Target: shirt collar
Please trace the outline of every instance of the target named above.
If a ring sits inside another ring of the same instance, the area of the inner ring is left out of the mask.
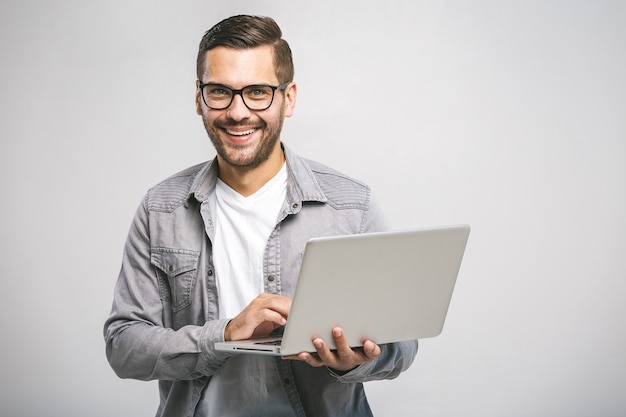
[[[287,198],[290,205],[302,203],[304,201],[315,201],[325,203],[327,199],[318,183],[314,174],[306,160],[300,157],[283,144],[281,144],[284,152],[288,171],[287,190]],[[195,177],[185,201],[187,206],[191,197],[193,197],[199,202],[205,202],[214,191],[216,185],[218,170],[217,159],[216,158],[207,162],[198,172]]]

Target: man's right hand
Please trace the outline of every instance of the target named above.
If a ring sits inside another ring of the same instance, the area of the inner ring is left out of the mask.
[[[248,339],[254,337],[262,337],[267,336],[277,327],[284,325],[288,316],[291,304],[291,298],[282,295],[262,293],[258,296],[238,315],[229,322],[226,327],[224,333],[224,339],[227,341]]]

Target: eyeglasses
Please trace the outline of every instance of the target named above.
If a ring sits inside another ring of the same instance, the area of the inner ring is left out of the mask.
[[[262,84],[256,85],[250,85],[238,90],[236,90],[222,84],[208,83],[199,85],[204,103],[211,109],[216,110],[222,110],[228,108],[233,102],[235,95],[240,95],[247,108],[251,110],[259,111],[268,109],[272,104],[276,90],[283,90],[290,84],[287,82],[276,86]]]

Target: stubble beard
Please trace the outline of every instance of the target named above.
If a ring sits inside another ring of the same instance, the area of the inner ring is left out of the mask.
[[[244,120],[240,122],[236,122],[230,119],[218,119],[211,121],[204,114],[202,117],[205,128],[212,143],[221,159],[230,166],[240,169],[250,170],[256,168],[269,159],[279,139],[284,120],[284,109],[282,106],[280,112],[277,122],[269,124],[262,120],[257,123],[263,131],[263,136],[260,140],[253,144],[241,144],[243,145],[230,144],[226,145],[220,136],[224,134],[223,128],[227,127],[244,126],[249,126],[248,120]]]

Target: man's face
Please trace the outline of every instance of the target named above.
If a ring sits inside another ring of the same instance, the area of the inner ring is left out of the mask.
[[[196,90],[196,111],[201,116],[208,134],[217,152],[219,161],[241,169],[252,169],[257,167],[268,159],[272,153],[280,151],[279,140],[284,118],[292,115],[296,93],[295,84],[290,84],[284,91],[276,90],[272,104],[268,109],[260,111],[247,109],[240,95],[235,95],[230,106],[222,110],[209,109],[203,101],[200,89]],[[249,85],[266,84],[276,86],[281,83],[276,77],[273,61],[273,50],[269,45],[250,49],[240,50],[223,47],[217,47],[207,52],[204,71],[201,82],[221,84],[236,90]]]

